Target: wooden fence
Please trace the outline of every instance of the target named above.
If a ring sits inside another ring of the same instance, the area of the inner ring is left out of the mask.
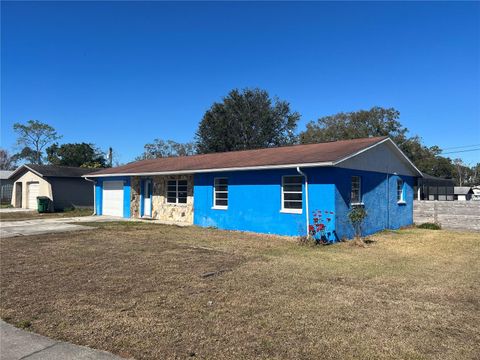
[[[470,230],[480,231],[480,201],[414,201],[414,222],[417,224],[428,222],[440,223],[442,227],[447,229]]]

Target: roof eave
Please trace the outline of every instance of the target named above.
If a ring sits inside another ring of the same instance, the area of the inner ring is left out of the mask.
[[[308,163],[294,164],[272,165],[245,167],[217,168],[206,169],[174,171],[152,172],[121,173],[109,174],[88,174],[81,177],[87,178],[106,177],[134,176],[141,176],[164,175],[171,175],[188,174],[203,173],[216,172],[237,171],[260,170],[276,169],[280,169],[301,167],[305,167],[332,166],[334,162],[322,162],[318,163]]]
[[[43,174],[42,174],[28,166],[29,165],[24,164],[17,168],[8,178],[8,179],[12,179],[19,173],[25,169],[26,169],[43,178],[44,177]]]

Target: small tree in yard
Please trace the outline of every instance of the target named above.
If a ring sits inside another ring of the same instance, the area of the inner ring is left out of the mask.
[[[357,241],[364,242],[360,239],[362,239],[362,226],[364,221],[367,216],[367,213],[365,209],[361,206],[354,206],[350,211],[348,214],[349,219],[354,229],[355,235],[355,240]]]

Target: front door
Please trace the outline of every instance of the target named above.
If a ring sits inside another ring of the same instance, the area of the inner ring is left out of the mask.
[[[146,217],[151,217],[152,215],[152,185],[151,180],[145,180],[144,187],[143,201],[144,201],[143,205],[144,213],[143,215]]]

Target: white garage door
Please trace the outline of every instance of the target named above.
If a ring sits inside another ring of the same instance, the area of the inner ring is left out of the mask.
[[[124,205],[123,196],[123,181],[104,181],[103,184],[102,209],[102,214],[105,215],[119,216],[123,216],[123,209]]]
[[[27,208],[32,209],[37,209],[37,198],[39,195],[39,183],[37,182],[29,182],[31,183],[27,183]]]

